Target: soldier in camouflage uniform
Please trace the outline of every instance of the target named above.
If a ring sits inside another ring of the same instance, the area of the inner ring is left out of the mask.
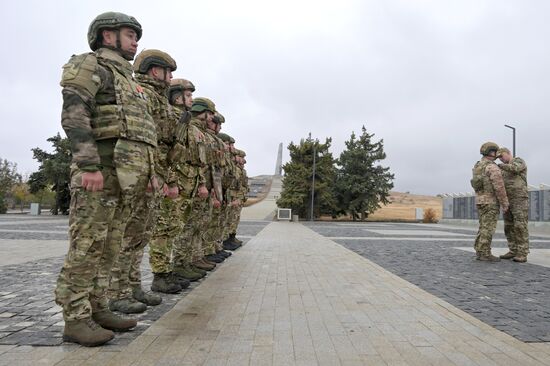
[[[216,111],[214,103],[206,98],[197,98],[193,100],[191,111],[191,118],[188,122],[178,125],[176,148],[173,153],[177,160],[176,167],[181,186],[185,186],[184,191],[189,192],[190,201],[187,207],[189,219],[185,223],[183,229],[177,239],[178,243],[175,247],[173,262],[175,266],[184,265],[190,262],[197,268],[205,270],[212,270],[216,264],[204,260],[203,243],[203,232],[205,227],[209,222],[211,207],[210,193],[211,189],[211,177],[209,173],[210,153],[207,149],[206,123],[213,120]],[[184,247],[188,250],[180,250]]]
[[[238,223],[238,214],[243,201],[241,195],[242,189],[241,187],[242,173],[238,159],[237,151],[234,147],[235,140],[230,136],[223,133],[219,133],[218,136],[225,142],[228,147],[228,155],[229,161],[227,164],[230,171],[228,175],[229,180],[227,189],[228,193],[227,202],[222,237],[223,249],[230,250],[236,250],[241,246],[242,242],[235,237],[236,226],[235,221]]]
[[[492,142],[488,142],[481,145],[480,152],[484,157],[476,163],[472,171],[473,175],[471,182],[476,194],[476,203],[479,215],[479,228],[474,246],[478,260],[492,262],[500,261],[500,258],[496,257],[491,254],[491,244],[498,220],[499,212],[499,204],[505,214],[509,208],[509,204],[501,172],[495,162],[498,145]]]
[[[136,320],[119,317],[109,310],[106,292],[113,261],[120,249],[122,236],[113,234],[113,227],[122,233],[127,220],[144,198],[147,189],[158,187],[154,174],[153,154],[157,141],[155,126],[148,110],[146,97],[132,75],[132,66],[128,61],[133,59],[142,33],[142,28],[135,18],[121,13],[109,12],[98,15],[91,23],[88,32],[88,43],[93,52],[72,57],[64,67],[61,83],[63,90],[62,125],[70,141],[73,158],[71,169],[71,196],[69,236],[70,246],[58,279],[55,294],[57,303],[62,306],[65,323],[63,339],[91,347],[102,344],[115,337],[112,330],[124,331],[136,326]]]
[[[529,252],[529,241],[528,222],[529,200],[527,180],[527,167],[525,161],[518,157],[513,157],[509,149],[502,147],[496,152],[502,163],[498,165],[501,169],[506,191],[510,204],[510,208],[508,212],[504,214],[504,229],[509,248],[509,252],[499,257],[503,259],[513,259],[514,261],[522,263],[527,261],[527,256]]]
[[[238,225],[240,221],[240,217],[243,206],[247,199],[247,195],[249,191],[247,174],[245,169],[246,159],[246,153],[241,150],[235,149],[237,155],[236,159],[238,163],[237,165],[239,185],[238,186],[239,191],[238,196],[239,204],[236,208],[233,216],[231,222],[229,240],[233,243],[237,245],[242,245],[242,241],[236,238],[236,233]]]
[[[248,190],[248,178],[244,167],[246,163],[246,158],[245,160],[246,153],[243,151],[235,148],[232,143],[231,147],[235,152],[235,160],[237,163],[237,173],[236,178],[238,182],[237,185],[238,192],[237,194],[238,204],[232,213],[231,222],[229,229],[229,236],[227,240],[233,245],[240,246],[242,245],[242,241],[236,238],[236,234],[242,209],[247,199]]]
[[[140,267],[144,248],[150,241],[157,218],[158,207],[161,201],[166,205],[171,205],[173,200],[178,197],[178,190],[167,156],[168,152],[174,144],[174,129],[179,117],[174,113],[166,95],[172,77],[172,73],[177,67],[175,60],[165,52],[153,49],[148,49],[141,52],[136,58],[134,65],[135,77],[147,98],[149,107],[149,111],[154,120],[157,132],[157,148],[155,152],[155,171],[165,198],[161,197],[160,192],[149,192],[149,199],[136,209],[135,214],[128,223],[125,231],[121,249],[112,271],[111,276],[109,295],[110,299],[110,309],[126,313],[139,313],[145,311],[148,305],[159,305],[162,300],[160,296],[146,293],[141,286]],[[155,248],[151,247],[151,257]]]
[[[215,197],[214,203],[217,199],[220,205],[213,205],[208,226],[204,233],[204,240],[203,244],[207,260],[217,263],[223,262],[231,253],[224,251],[222,245],[223,230],[225,223],[225,214],[228,201],[230,173],[229,158],[229,148],[218,135],[225,118],[220,113],[216,113],[212,122],[207,122],[207,133],[212,159],[210,166],[210,173],[212,177],[212,186],[211,197]]]
[[[173,233],[171,239],[172,249],[171,253],[166,252],[161,264],[171,269],[175,277],[190,281],[196,281],[206,275],[206,271],[193,266],[190,255],[192,248],[189,241],[182,240],[183,230],[191,219],[190,215],[193,199],[197,195],[196,186],[199,179],[199,172],[196,166],[189,163],[190,157],[186,145],[189,140],[189,128],[193,131],[194,127],[188,125],[191,115],[190,111],[193,101],[192,94],[196,89],[190,81],[183,79],[174,79],[169,90],[169,96],[170,102],[182,117],[177,127],[176,137],[176,145],[169,155],[171,157],[178,186],[180,191],[179,204],[177,212],[169,213],[165,216],[178,227],[178,231]],[[191,146],[195,144],[191,138]]]

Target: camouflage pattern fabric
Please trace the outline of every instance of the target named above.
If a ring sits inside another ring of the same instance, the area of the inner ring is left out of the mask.
[[[208,199],[202,199],[197,196],[198,186],[206,184],[207,162],[207,151],[205,141],[205,121],[194,117],[187,123],[178,123],[175,129],[175,145],[168,154],[171,163],[173,167],[182,200],[177,220],[171,219],[173,221],[177,221],[181,229],[174,237],[172,255],[172,265],[164,264],[166,269],[176,266],[184,266],[203,257],[202,245],[204,228],[208,223],[210,207]],[[165,251],[164,262],[168,258]]]
[[[518,157],[514,157],[508,164],[499,164],[502,174],[505,186],[506,192],[510,202],[510,211],[504,214],[504,229],[510,252],[523,256],[527,256],[529,252],[528,212],[529,208],[529,201],[527,179],[527,166],[524,160]]]
[[[141,201],[139,201],[126,226],[123,235],[121,247],[115,258],[110,275],[108,295],[109,299],[122,299],[132,297],[132,290],[130,278],[132,269],[139,268],[140,266],[144,248],[150,242],[158,210],[157,206],[160,199],[160,192],[147,192]],[[141,274],[134,272],[133,277],[134,285],[141,284]]]
[[[491,254],[491,246],[492,238],[494,234],[499,214],[499,203],[505,210],[509,208],[509,204],[501,172],[496,163],[484,156],[481,160],[476,163],[472,171],[473,173],[472,184],[474,187],[476,195],[476,200],[479,216],[479,228],[474,247],[478,255],[486,256]]]
[[[157,222],[153,232],[153,237],[150,243],[149,253],[150,257],[149,261],[153,273],[166,273],[171,272],[171,260],[173,241],[179,235],[182,228],[179,221],[181,205],[181,197],[176,199],[163,198],[160,205],[159,213]]]
[[[90,318],[91,312],[106,309],[108,301],[106,295],[112,265],[118,254],[127,222],[139,205],[145,195],[147,185],[154,171],[153,149],[156,144],[156,133],[152,119],[148,113],[146,99],[132,77],[130,64],[114,51],[101,48],[96,53],[73,57],[64,67],[61,85],[63,89],[62,125],[71,143],[73,162],[71,169],[71,202],[69,235],[70,247],[59,276],[55,293],[57,302],[63,309],[63,316],[66,321]],[[101,169],[104,180],[104,190],[99,192],[87,192],[82,186],[82,175],[86,172],[94,172]],[[118,128],[111,130],[112,134],[101,135],[100,129],[108,125]],[[120,113],[111,113],[117,109]],[[113,119],[109,122],[108,115]]]
[[[476,163],[473,169],[473,180],[477,180],[480,184],[476,190],[476,204],[487,204],[500,203],[501,206],[507,208],[509,205],[508,199],[504,185],[504,181],[500,170],[494,161],[492,161],[484,157]]]
[[[207,187],[210,191],[214,191],[214,193],[221,204],[219,208],[210,207],[210,216],[206,225],[206,229],[203,233],[203,250],[206,255],[214,254],[218,248],[216,244],[221,241],[223,233],[223,206],[225,205],[224,188],[227,183],[227,179],[224,179],[227,174],[226,164],[225,145],[223,141],[212,131],[207,128],[205,136],[208,160]],[[216,179],[218,185],[216,187]],[[217,180],[217,177],[222,178]]]
[[[140,264],[136,262],[141,257],[143,248],[148,244],[150,245],[150,264],[154,273],[165,273],[170,272],[170,261],[173,238],[179,233],[180,227],[178,223],[180,201],[167,198],[157,197],[155,205],[151,206],[149,212],[142,212],[140,217],[135,217],[136,221],[132,232],[127,230],[127,236],[139,236],[143,238],[140,245],[134,247],[134,252],[127,252],[129,257],[122,260],[128,264],[128,272],[124,273],[124,285],[120,290],[124,293],[119,295],[121,299],[124,294],[131,295],[130,276],[134,267],[132,281],[136,287],[139,282],[137,272]],[[155,152],[155,171],[160,180],[158,185],[169,184],[175,184],[175,176],[167,154],[173,148],[175,141],[175,129],[178,119],[177,115],[170,104],[166,95],[168,87],[166,82],[155,79],[148,75],[137,74],[136,79],[140,84],[149,102],[149,112],[154,118],[157,135],[157,148]],[[153,217],[153,221],[146,219]]]
[[[81,185],[82,170],[73,163],[71,175],[71,202],[69,234],[70,247],[57,282],[56,293],[56,303],[63,307],[64,320],[73,320],[90,318],[92,312],[107,309],[108,301],[106,294],[109,284],[112,266],[119,252],[128,219],[133,214],[145,195],[147,186],[152,173],[152,164],[153,148],[143,143],[119,139],[114,150],[114,168],[104,168],[102,172],[104,179],[104,190],[99,192],[86,192]]]
[[[479,216],[479,227],[474,246],[476,253],[482,256],[487,256],[491,254],[491,245],[493,236],[495,232],[499,214],[499,208],[498,204],[481,204],[477,205]]]

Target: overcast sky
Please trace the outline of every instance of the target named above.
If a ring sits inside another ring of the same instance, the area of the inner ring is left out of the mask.
[[[59,82],[62,66],[72,54],[88,52],[86,34],[89,23],[99,13],[113,10],[127,13],[136,17],[145,30],[138,48],[156,48],[168,52],[177,60],[178,69],[173,76],[191,79],[197,87],[196,95],[210,97],[227,119],[224,128],[247,153],[249,175],[273,174],[279,141],[286,147],[290,141],[298,141],[309,133],[318,138],[333,137],[333,155],[338,156],[352,131],[359,132],[363,123],[369,132],[384,140],[388,157],[384,162],[395,174],[395,190],[428,194],[468,191],[471,168],[479,156],[479,146],[488,139],[510,147],[511,131],[502,126],[506,123],[517,126],[517,152],[529,165],[529,184],[550,183],[548,164],[550,133],[550,21],[550,2],[521,0],[399,1],[181,1],[20,1],[4,2],[0,25],[3,41],[0,62],[0,157],[17,163],[21,173],[29,173],[37,169],[30,150],[33,146],[49,149],[46,138],[62,131],[60,124],[61,96]]]

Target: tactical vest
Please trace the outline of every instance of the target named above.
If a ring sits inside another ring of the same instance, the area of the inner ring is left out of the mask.
[[[496,198],[494,188],[489,177],[485,172],[488,165],[490,164],[494,164],[491,160],[482,159],[476,163],[472,171],[473,175],[471,182],[471,184],[477,196],[487,196]]]
[[[528,195],[527,176],[527,169],[525,169],[519,173],[514,173],[503,169],[501,170],[505,186],[506,191],[510,199],[517,198],[527,198],[529,194]],[[524,164],[523,159],[517,158],[513,158],[510,164],[514,164],[514,160],[518,160]]]
[[[112,72],[114,79],[114,83],[116,104],[96,105],[96,113],[92,121],[92,132],[96,140],[101,140],[115,138],[123,138],[134,141],[138,141],[146,143],[152,146],[157,146],[157,135],[154,121],[148,111],[147,100],[140,85],[133,78],[131,65],[126,61],[127,65],[121,65],[122,58],[114,55],[108,51],[103,53],[101,49],[96,53],[98,63]]]
[[[170,145],[174,144],[174,128],[177,122],[178,117],[170,105],[163,89],[160,81],[152,80],[152,78],[146,75],[137,74],[136,79],[139,83],[147,92],[146,94],[149,99],[150,111],[156,127],[158,142],[163,144]]]

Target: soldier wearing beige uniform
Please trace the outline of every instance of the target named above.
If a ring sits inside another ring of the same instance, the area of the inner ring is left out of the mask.
[[[498,150],[497,155],[502,162],[498,165],[501,170],[510,205],[509,211],[504,214],[504,229],[509,248],[509,252],[499,257],[503,259],[512,259],[516,262],[522,263],[527,261],[527,256],[529,252],[529,243],[528,220],[529,200],[527,180],[527,167],[525,161],[518,157],[513,157],[509,149],[502,147]]]
[[[500,208],[506,213],[509,208],[509,204],[501,172],[495,162],[497,152],[499,148],[498,145],[492,142],[486,142],[480,147],[480,152],[483,156],[481,160],[476,163],[472,171],[473,175],[471,182],[476,194],[476,203],[479,215],[479,228],[475,242],[476,258],[481,261],[496,262],[501,260],[491,254],[491,243],[497,224]]]
[[[63,336],[64,340],[79,343],[85,346],[97,346],[114,338],[112,330],[123,331],[136,326],[136,320],[119,317],[109,310],[106,293],[113,261],[119,251],[122,239],[120,235],[113,235],[115,229],[122,234],[127,222],[144,198],[147,189],[158,186],[154,173],[153,157],[157,139],[154,122],[148,111],[147,100],[142,90],[133,77],[132,65],[128,62],[134,57],[143,30],[135,18],[121,13],[109,12],[98,15],[91,23],[88,32],[88,43],[93,52],[73,56],[64,67],[61,83],[63,90],[62,125],[70,141],[73,158],[71,169],[71,195],[69,239],[70,247],[58,279],[55,294],[57,303],[62,306],[65,325]]]

